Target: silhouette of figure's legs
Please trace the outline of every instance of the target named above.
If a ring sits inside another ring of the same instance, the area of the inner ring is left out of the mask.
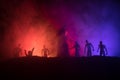
[[[44,53],[44,57],[47,57],[47,55],[48,54]]]
[[[80,55],[79,56],[79,51],[76,51],[75,53],[75,57],[79,57]]]
[[[105,56],[105,52],[101,51],[100,52],[100,56]]]
[[[87,56],[89,57],[89,52],[87,52]]]
[[[88,49],[87,54],[88,57],[92,56],[92,54],[91,50],[89,51]]]
[[[102,52],[100,50],[100,56],[102,56]]]
[[[103,56],[105,56],[105,52],[103,52]]]

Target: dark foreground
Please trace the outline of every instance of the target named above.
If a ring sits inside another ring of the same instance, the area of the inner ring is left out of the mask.
[[[66,78],[66,80],[70,79],[71,78],[81,78],[88,79],[95,78],[97,80],[97,78],[100,79],[106,79],[114,77],[116,77],[120,76],[120,58],[112,57],[96,57],[98,56],[90,57],[72,58],[43,58],[37,57],[33,56],[35,57],[27,57],[11,59],[3,62],[1,62],[0,69],[0,74],[1,78],[5,78],[3,80],[6,78],[13,79],[25,79],[23,78],[32,79],[36,79],[34,78],[41,79],[46,79],[50,78],[50,80],[56,78],[60,79],[62,78]]]

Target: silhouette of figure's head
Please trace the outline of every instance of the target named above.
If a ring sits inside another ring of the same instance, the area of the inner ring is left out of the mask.
[[[88,40],[86,40],[86,43],[88,43]]]
[[[100,41],[101,46],[102,45],[102,41]]]
[[[78,42],[76,40],[75,42],[75,47],[79,47],[80,46]]]
[[[75,40],[75,44],[78,44],[77,40],[76,42]]]
[[[43,48],[46,48],[45,44],[44,46],[43,44]]]

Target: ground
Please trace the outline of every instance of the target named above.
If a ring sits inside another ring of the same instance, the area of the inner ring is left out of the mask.
[[[24,57],[11,59],[4,61],[3,60],[0,64],[2,65],[0,67],[1,77],[8,78],[8,76],[10,80],[13,79],[20,78],[18,79],[26,78],[30,79],[35,78],[33,79],[37,78],[41,79],[42,78],[50,78],[50,79],[51,80],[51,78],[64,78],[68,79],[73,78],[85,78],[91,79],[91,78],[96,80],[97,78],[100,79],[106,79],[110,78],[114,76],[119,76],[120,68],[120,58],[116,57],[101,57],[97,56],[89,57],[83,57],[77,58],[73,57],[55,58],[43,58],[35,56],[34,56],[32,57]]]

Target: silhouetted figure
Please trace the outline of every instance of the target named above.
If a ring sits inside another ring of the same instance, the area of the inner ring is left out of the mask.
[[[78,42],[76,40],[75,43],[73,47],[69,49],[73,49],[74,47],[75,51],[75,57],[80,57],[80,46]]]
[[[48,57],[49,51],[44,44],[41,54],[42,52],[43,57]]]
[[[92,51],[94,51],[94,48],[92,44],[87,41],[89,40],[86,40],[86,42],[84,52],[86,55],[86,52],[88,57],[92,56]]]
[[[32,56],[33,54],[34,48],[30,51],[29,49],[28,54],[26,50],[25,51],[25,55],[28,56]]]
[[[78,42],[76,40],[75,42],[75,46],[74,44],[75,52],[75,57],[80,57],[80,46]]]
[[[66,26],[63,26],[58,32],[57,36],[58,38],[58,45],[59,43],[58,48],[58,57],[69,57],[69,50],[67,42],[67,38],[66,33],[67,29],[66,31]]]
[[[100,41],[100,44],[99,44],[97,52],[99,51],[100,52],[100,56],[106,56],[108,54],[106,46],[101,42],[103,41]]]
[[[21,44],[17,44],[19,45],[14,49],[14,57],[20,57],[20,54],[22,54],[22,51]]]

